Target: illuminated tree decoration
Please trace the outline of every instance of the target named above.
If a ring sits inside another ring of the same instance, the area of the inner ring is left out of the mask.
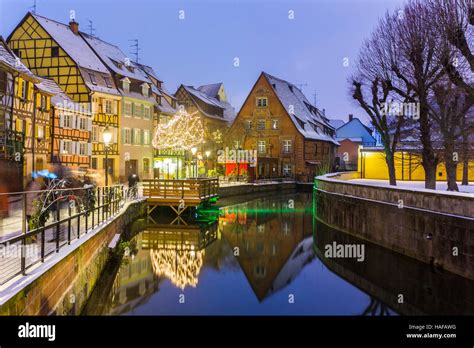
[[[188,150],[201,144],[204,142],[204,129],[201,118],[199,116],[196,112],[189,114],[184,108],[180,108],[178,112],[173,117],[169,122],[163,125],[158,125],[156,129],[152,143],[153,147],[157,149],[183,149]]]

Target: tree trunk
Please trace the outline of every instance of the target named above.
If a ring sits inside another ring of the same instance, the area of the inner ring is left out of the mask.
[[[469,144],[467,135],[463,136],[463,145],[462,152],[463,160],[462,185],[469,185],[469,175],[468,171],[469,167]]]
[[[454,145],[451,138],[449,138],[444,142],[445,150],[445,161],[447,180],[447,191],[459,191],[456,180],[457,162],[453,159],[454,149]]]
[[[390,152],[387,151],[386,154],[386,161],[388,169],[389,175],[389,181],[390,185],[394,186],[398,185],[396,183],[396,175],[394,159],[394,155]]]
[[[430,120],[429,121],[428,109],[425,103],[421,102],[420,109],[419,127],[420,131],[420,138],[422,146],[422,165],[424,169],[425,173],[425,188],[436,190],[436,171],[438,162],[435,154],[433,148],[431,137],[431,131],[432,126]]]

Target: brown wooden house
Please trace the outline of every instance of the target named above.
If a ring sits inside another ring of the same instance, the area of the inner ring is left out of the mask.
[[[311,181],[317,173],[332,169],[338,144],[335,138],[335,131],[321,111],[309,102],[301,90],[292,83],[262,72],[250,92],[232,125],[226,140],[228,147],[257,152],[257,163],[253,165],[244,162],[238,167],[241,173],[246,171],[251,178],[268,178],[287,177],[306,182]]]

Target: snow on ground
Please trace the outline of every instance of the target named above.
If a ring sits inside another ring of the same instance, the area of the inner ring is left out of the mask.
[[[421,191],[427,190],[428,191],[434,191],[425,189],[424,185],[425,185],[424,181],[397,181],[397,187],[402,188],[406,188]],[[361,184],[365,184],[377,186],[390,186],[388,180],[363,179],[351,179],[350,181],[356,182]],[[469,186],[463,185],[458,181],[459,192],[462,193],[474,194],[474,184],[468,185]],[[437,182],[436,186],[436,190],[442,192],[446,192],[447,188],[447,182]]]

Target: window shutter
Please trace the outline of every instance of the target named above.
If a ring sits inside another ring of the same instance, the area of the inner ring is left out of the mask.
[[[59,149],[60,154],[62,154],[64,150],[64,146],[65,144],[64,140],[60,140],[60,144]]]
[[[135,144],[135,129],[132,128],[131,131],[131,143],[132,145]]]
[[[140,132],[141,138],[141,145],[144,145],[144,132],[143,128]]]
[[[27,97],[26,99],[33,100],[33,83],[29,82],[28,81],[27,87],[28,85],[27,94],[28,92]]]
[[[132,113],[131,111],[131,116],[135,116],[135,105],[132,101],[131,106],[131,107]]]
[[[88,143],[87,146],[88,144],[88,156],[92,156],[92,143]]]
[[[49,97],[46,97],[46,108],[48,112],[51,108],[51,97],[47,96]]]
[[[77,122],[79,118],[76,117],[76,115],[71,115],[72,119],[72,126],[71,128],[77,129],[79,128],[76,122]]]
[[[64,126],[64,114],[62,113],[60,113],[60,120],[59,124],[60,122],[60,127],[63,128]]]
[[[20,97],[22,96],[22,87],[23,79],[19,77],[17,79],[18,83],[17,84],[17,96]]]
[[[41,107],[41,95],[40,93],[36,93],[36,107],[39,108]]]
[[[92,130],[92,118],[88,118],[88,126],[87,130],[91,132]]]
[[[38,138],[39,133],[39,129],[38,125],[34,125],[34,137],[37,138]]]
[[[121,139],[122,137],[121,141],[122,139],[121,143],[124,144],[125,144],[125,129],[122,128],[121,133]]]

